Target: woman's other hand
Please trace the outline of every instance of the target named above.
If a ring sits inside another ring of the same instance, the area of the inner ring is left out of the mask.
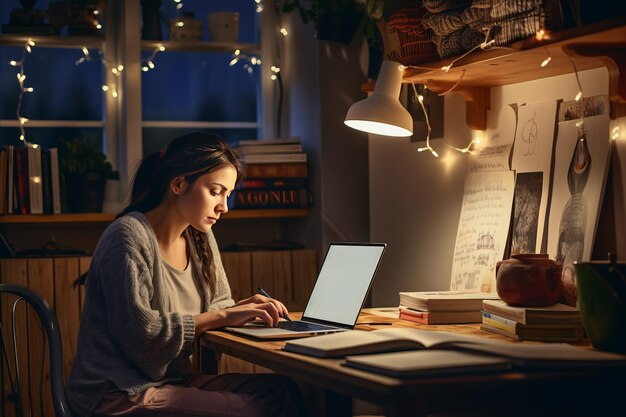
[[[267,297],[260,294],[256,294],[240,301],[235,304],[235,306],[250,304],[263,304],[269,302],[273,304],[276,308],[280,317],[288,317],[289,313],[286,307],[283,303],[276,299]]]

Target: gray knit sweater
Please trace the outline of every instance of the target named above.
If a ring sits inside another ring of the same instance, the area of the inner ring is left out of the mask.
[[[86,285],[86,296],[78,338],[78,347],[66,388],[68,399],[75,414],[81,417],[89,416],[107,391],[120,390],[132,395],[140,393],[151,387],[183,380],[193,346],[195,327],[193,316],[165,312],[167,294],[163,287],[164,268],[153,229],[143,214],[132,212],[116,220],[104,232],[93,255]],[[234,304],[214,236],[211,231],[208,235],[213,254],[217,283],[215,293],[210,295],[208,284],[200,278],[199,260],[193,245],[189,245],[194,278],[202,292],[203,311],[222,309]]]

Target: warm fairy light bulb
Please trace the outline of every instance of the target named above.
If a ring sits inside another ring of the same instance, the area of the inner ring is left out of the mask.
[[[447,73],[447,71],[448,73],[451,67],[451,65],[446,65],[448,66],[443,66],[441,69]]]
[[[97,9],[96,8],[93,12],[94,15],[99,15],[100,11]]]
[[[154,64],[150,59],[147,63],[147,64],[150,69],[154,69],[155,65]]]
[[[148,67],[144,66],[143,65],[142,70],[143,72],[147,72],[149,69]]]
[[[552,59],[552,57],[548,56],[550,57],[548,57],[542,61],[541,66],[542,67],[544,67],[549,64]]]
[[[35,90],[31,87],[27,87],[29,88],[24,88],[24,90],[22,91],[28,92],[30,93],[34,91]]]
[[[96,26],[97,29],[102,29],[102,25],[98,23]]]
[[[578,91],[578,92],[575,97],[575,101],[579,101],[582,97],[583,94],[582,91]]]
[[[184,22],[180,21],[176,23],[177,28],[178,27],[182,27],[184,26]]]
[[[27,44],[32,47],[36,46],[35,45],[35,42],[31,39],[28,39]]]
[[[106,85],[104,85],[103,84],[102,89],[103,92],[107,92],[109,89],[110,88]]]
[[[485,49],[491,47],[495,42],[495,40],[493,39],[487,42],[483,42],[480,44],[480,48],[484,50]]]
[[[252,57],[251,59],[251,63],[254,65],[257,65],[257,59],[256,57]]]
[[[118,72],[117,68],[112,68],[111,71],[113,74],[118,75],[119,72]]]
[[[165,46],[161,45],[159,45],[158,49],[162,52],[166,50]]]
[[[618,139],[619,137],[619,126],[617,126],[613,128],[612,133],[612,137],[611,137],[614,141]]]
[[[280,33],[284,36],[286,37],[288,34],[288,32],[284,27],[280,29]]]
[[[545,34],[545,30],[543,29],[541,29],[537,31],[535,36],[538,41],[544,40],[543,39]]]
[[[113,90],[115,91],[111,91],[113,92],[111,93],[114,98],[117,98],[118,96],[118,95],[117,91]]]
[[[581,120],[575,124],[576,127],[580,127],[584,125],[584,121],[582,120]]]
[[[235,57],[236,56],[240,55],[241,52],[240,49],[236,49],[234,52]]]
[[[277,80],[277,76],[274,74],[272,74],[270,78],[271,78],[272,82],[273,81]]]
[[[180,3],[176,5],[176,9],[179,10],[184,6],[182,5],[184,4]]]
[[[20,134],[19,139],[20,141],[24,141],[25,139],[25,138],[24,134]]]
[[[419,96],[417,97],[419,102],[422,103],[424,99],[425,98],[421,95],[417,95]]]
[[[29,120],[28,118],[24,117],[19,117],[19,122],[21,125],[26,124]]]
[[[17,61],[13,60],[12,60],[8,63],[12,66],[17,66],[19,65]]]
[[[120,72],[124,70],[124,66],[123,65],[119,65],[117,68]]]
[[[279,73],[280,72],[280,68],[275,66],[271,66],[271,71],[275,73]]]
[[[82,51],[85,56],[89,56],[89,52],[87,48],[86,47],[82,47]]]

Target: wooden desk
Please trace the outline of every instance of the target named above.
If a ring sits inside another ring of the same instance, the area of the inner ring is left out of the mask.
[[[409,379],[397,379],[344,367],[341,359],[320,359],[283,351],[284,341],[258,341],[221,331],[209,331],[201,337],[203,363],[205,372],[215,372],[215,361],[221,353],[233,356],[323,388],[327,394],[327,409],[332,416],[351,415],[351,398],[358,398],[384,407],[387,417],[406,416],[424,416],[435,413],[460,413],[464,415],[523,416],[621,416],[626,414],[626,408],[624,404],[626,369],[600,369],[593,368],[571,371],[511,372],[462,376],[428,377]],[[479,330],[478,324],[426,326],[391,318],[362,314],[358,322],[392,322],[396,326],[413,327],[425,329],[455,331],[501,340],[511,339]],[[357,329],[370,330],[389,326],[358,325]]]

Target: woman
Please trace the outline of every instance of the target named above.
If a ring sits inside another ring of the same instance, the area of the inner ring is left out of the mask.
[[[258,295],[234,303],[211,228],[227,210],[227,198],[243,175],[243,166],[238,156],[218,137],[200,132],[173,139],[166,150],[149,154],[140,164],[134,177],[130,204],[104,232],[93,255],[86,284],[86,297],[79,332],[77,352],[67,386],[68,398],[76,416],[291,416],[302,415],[303,401],[291,380],[278,375],[199,375],[194,372],[191,358],[195,338],[206,330],[237,325],[259,318],[271,327],[289,312],[281,302]]]

